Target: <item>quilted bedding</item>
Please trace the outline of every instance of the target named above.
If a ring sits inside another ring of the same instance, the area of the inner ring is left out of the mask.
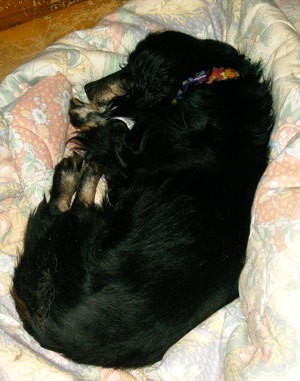
[[[0,84],[0,299],[0,379],[4,381],[65,381],[69,380],[98,381],[133,381],[175,381],[300,380],[300,131],[300,0],[215,0],[211,1],[199,0],[133,0],[101,21],[95,28],[70,34],[45,50],[41,55],[19,68]],[[263,60],[265,73],[273,79],[273,92],[275,101],[276,123],[271,140],[270,163],[259,185],[254,203],[246,264],[240,279],[240,298],[222,309],[189,333],[168,351],[161,362],[145,368],[122,371],[85,366],[75,364],[55,353],[43,349],[24,331],[16,313],[9,291],[16,257],[21,248],[24,229],[30,210],[36,206],[50,187],[54,164],[66,153],[65,142],[72,132],[68,117],[68,101],[74,95],[86,101],[83,89],[85,83],[115,71],[140,39],[150,31],[165,29],[179,30],[203,38],[213,38],[231,43],[252,58]]]

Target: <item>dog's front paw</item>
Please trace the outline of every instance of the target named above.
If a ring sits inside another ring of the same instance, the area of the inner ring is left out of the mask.
[[[52,188],[50,192],[50,204],[51,210],[55,215],[57,211],[58,212],[63,212],[69,209],[71,202],[73,196],[79,184],[82,172],[83,164],[84,162],[82,156],[75,153],[72,156],[64,158],[56,165],[54,173]]]
[[[98,127],[104,126],[106,123],[106,119],[102,117],[97,107],[94,103],[90,103],[86,104],[75,98],[74,97],[71,101],[69,110],[70,120],[73,126],[78,128],[82,131],[87,131],[93,128]]]

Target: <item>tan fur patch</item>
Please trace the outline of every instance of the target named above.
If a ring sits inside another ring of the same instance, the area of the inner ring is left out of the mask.
[[[29,321],[30,319],[30,313],[26,305],[23,300],[19,297],[14,288],[13,289],[12,287],[11,294],[14,300],[16,307],[17,310],[20,315],[24,320]]]
[[[96,102],[106,103],[110,102],[114,97],[122,96],[126,93],[120,83],[113,83],[113,84],[106,85],[104,89],[102,86],[100,91],[100,89],[95,91],[95,93],[93,97],[93,102],[98,103]]]
[[[95,197],[96,191],[100,178],[102,174],[97,164],[92,162],[88,162],[84,167],[78,190],[75,199],[74,203],[81,203],[87,207],[93,205],[95,201]]]

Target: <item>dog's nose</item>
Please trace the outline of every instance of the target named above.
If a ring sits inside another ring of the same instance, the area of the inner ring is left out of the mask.
[[[84,87],[84,89],[88,97],[89,97],[90,92],[95,88],[97,84],[96,81],[95,82],[91,82],[86,84]]]

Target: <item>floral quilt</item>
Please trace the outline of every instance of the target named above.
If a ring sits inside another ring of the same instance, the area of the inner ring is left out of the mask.
[[[7,381],[227,381],[300,381],[300,129],[300,0],[148,0],[133,0],[105,18],[92,29],[74,32],[48,47],[44,52],[9,75],[0,85],[0,380]],[[70,98],[75,95],[85,101],[84,84],[115,71],[140,39],[150,32],[165,29],[179,30],[201,38],[211,38],[229,42],[254,60],[262,60],[265,74],[272,78],[276,117],[276,123],[270,142],[271,152],[269,165],[259,185],[254,202],[246,263],[240,278],[240,298],[222,309],[191,331],[167,352],[161,362],[145,368],[120,371],[76,364],[53,352],[43,349],[23,329],[15,309],[10,293],[11,280],[17,257],[22,247],[22,240],[28,215],[50,188],[54,164],[66,153],[65,143],[73,130],[69,124],[68,109]]]

